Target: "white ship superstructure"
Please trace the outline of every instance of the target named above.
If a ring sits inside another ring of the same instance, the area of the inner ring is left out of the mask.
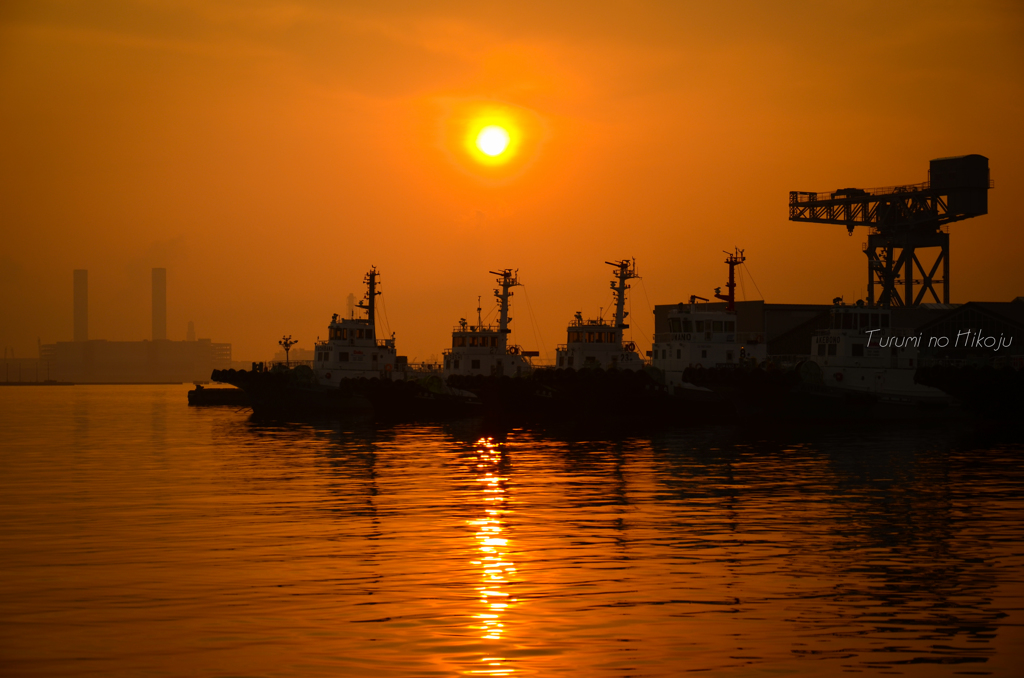
[[[616,268],[616,279],[611,282],[615,304],[615,312],[612,321],[607,321],[602,318],[584,320],[581,312],[577,312],[567,331],[567,343],[556,348],[556,365],[560,368],[582,369],[587,368],[638,370],[644,366],[643,360],[637,352],[634,342],[624,340],[623,331],[630,326],[624,322],[629,313],[625,309],[627,280],[640,277],[635,273],[635,261],[623,260],[616,262],[605,262]]]
[[[856,305],[843,305],[838,298],[830,313],[829,328],[816,331],[812,339],[810,360],[821,367],[823,383],[832,389],[873,394],[883,403],[912,405],[949,403],[952,399],[941,390],[915,383],[914,375],[920,365],[918,351],[920,337],[907,330],[891,327],[891,313],[888,308],[868,306],[859,301]]]
[[[664,372],[666,385],[672,389],[684,386],[683,371],[688,368],[736,367],[745,364],[764,362],[767,357],[767,350],[763,335],[738,331],[735,307],[735,267],[745,261],[743,250],[736,249],[733,253],[726,252],[729,269],[728,293],[724,295],[720,293],[720,288],[715,289],[715,297],[726,302],[725,310],[711,309],[696,302],[709,300],[692,294],[688,304],[680,304],[669,312],[667,318],[668,331],[656,332],[652,352],[652,365]]]
[[[366,298],[356,306],[366,312],[364,318],[355,318],[354,310],[350,319],[334,314],[328,328],[328,338],[315,344],[314,374],[320,384],[337,385],[341,379],[362,378],[392,378],[397,361],[394,337],[381,340],[377,338],[375,326],[375,298],[381,293],[377,290],[379,274],[374,266],[363,279],[367,287]]]
[[[509,315],[509,300],[513,295],[511,288],[520,285],[516,271],[505,269],[500,272],[490,271],[498,277],[497,282],[500,288],[493,291],[498,303],[498,325],[483,323],[478,305],[478,323],[472,326],[463,318],[452,334],[452,347],[444,351],[443,373],[445,377],[450,375],[519,376],[533,370],[528,358],[538,355],[536,351],[524,351],[517,345],[507,343],[510,332],[509,325],[512,319]]]

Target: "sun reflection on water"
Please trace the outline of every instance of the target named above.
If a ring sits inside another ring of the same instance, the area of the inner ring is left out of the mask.
[[[483,517],[467,522],[477,528],[476,537],[478,559],[471,562],[480,569],[480,584],[478,588],[482,610],[474,616],[474,627],[486,641],[500,641],[505,633],[504,615],[517,600],[509,595],[508,586],[516,571],[515,566],[509,557],[509,541],[504,534],[503,516],[506,512],[504,482],[508,479],[501,477],[499,468],[501,459],[499,445],[490,438],[482,438],[477,443],[477,481],[480,485],[481,498],[483,502]],[[481,659],[488,667],[471,671],[472,674],[505,675],[512,674],[514,670],[504,665],[505,657],[485,657]]]

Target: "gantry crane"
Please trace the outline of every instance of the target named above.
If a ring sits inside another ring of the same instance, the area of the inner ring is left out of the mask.
[[[920,184],[870,189],[845,188],[826,193],[790,191],[789,220],[845,225],[851,236],[856,226],[868,226],[868,239],[863,248],[868,260],[868,304],[875,305],[875,284],[881,288],[877,301],[879,306],[918,306],[929,291],[936,302],[941,302],[934,285],[942,284],[942,303],[949,303],[950,280],[948,223],[987,214],[987,192],[993,185],[989,175],[988,159],[980,154],[938,159],[930,161],[929,181]],[[916,249],[941,248],[928,271],[918,257]],[[935,277],[941,264],[942,278]],[[914,285],[920,286],[915,297]]]

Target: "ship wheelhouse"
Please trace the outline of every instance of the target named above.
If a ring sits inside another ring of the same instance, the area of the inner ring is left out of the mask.
[[[738,333],[736,314],[725,311],[701,310],[692,304],[682,305],[678,308],[670,311],[667,319],[668,331],[656,333],[652,351],[652,364],[660,369],[681,371],[688,368],[736,367],[754,360],[760,362],[766,359],[766,349],[761,336],[755,333]]]
[[[632,341],[623,341],[623,328],[615,326],[614,321],[606,321],[602,319],[584,319],[579,311],[567,329],[567,343],[556,348],[556,366],[560,368],[583,369],[617,369],[638,370],[643,368],[644,363]]]

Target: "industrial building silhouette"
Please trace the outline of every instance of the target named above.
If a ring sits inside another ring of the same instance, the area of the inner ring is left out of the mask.
[[[73,341],[60,341],[40,346],[40,359],[37,371],[39,380],[79,383],[179,383],[208,380],[213,369],[223,369],[231,367],[231,344],[214,342],[204,338],[196,339],[193,324],[189,324],[188,340],[179,341],[167,340],[167,270],[155,267],[152,271],[152,339],[140,341],[112,341],[89,338],[88,315],[88,270],[75,270],[73,274]]]

